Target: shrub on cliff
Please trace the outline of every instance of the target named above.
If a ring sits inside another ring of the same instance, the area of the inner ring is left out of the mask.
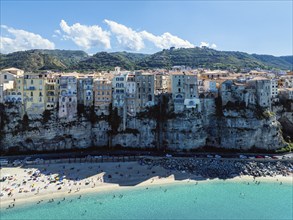
[[[45,110],[43,113],[42,118],[43,116],[43,121],[42,119],[43,123],[47,123],[51,118],[51,111],[49,110]]]
[[[29,127],[29,119],[27,114],[24,114],[22,121],[22,128],[23,130],[27,130]]]
[[[110,124],[111,130],[110,132],[113,134],[117,134],[118,133],[118,129],[120,125],[121,121],[121,119],[118,113],[118,109],[116,108],[113,109],[112,106],[112,104],[109,105],[109,110],[108,123]]]

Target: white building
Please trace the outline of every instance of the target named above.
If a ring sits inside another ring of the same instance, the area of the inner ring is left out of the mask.
[[[174,106],[174,110],[175,112],[179,112],[184,110],[184,107],[189,108],[194,108],[198,110],[199,110],[199,105],[197,83],[197,75],[192,73],[178,72],[176,73],[172,73],[171,77],[172,93],[173,100]]]
[[[135,73],[136,91],[136,104],[137,112],[141,111],[147,107],[153,106],[155,103],[154,93],[155,85],[154,74],[150,73],[137,72]]]
[[[118,110],[121,114],[121,110],[125,110],[123,109],[126,108],[126,86],[128,75],[128,73],[120,73],[116,75],[115,75],[112,82],[113,94],[112,92],[113,108],[118,108]]]
[[[127,107],[127,113],[131,115],[135,115],[136,113],[136,88],[135,75],[133,74],[129,74],[127,80],[126,85],[126,89]]]
[[[0,84],[0,103],[3,103],[4,102],[3,93],[3,84]]]
[[[204,92],[208,92],[215,93],[218,91],[216,85],[216,81],[214,80],[209,80],[205,79],[207,80],[203,80],[203,86]]]
[[[79,78],[77,78],[77,96],[78,104],[81,104],[85,106],[89,107],[93,105],[93,98],[94,100],[93,93],[93,80],[92,76],[79,76]]]
[[[256,103],[262,107],[268,108],[267,107],[271,108],[271,82],[268,78],[260,77],[256,77],[246,83],[256,90]]]
[[[58,114],[60,118],[64,118],[71,119],[76,115],[77,111],[77,80],[75,76],[61,76],[60,79],[60,86],[59,105],[59,114]]]
[[[278,95],[278,79],[272,79],[270,80],[271,84],[271,96],[272,98],[276,98]]]

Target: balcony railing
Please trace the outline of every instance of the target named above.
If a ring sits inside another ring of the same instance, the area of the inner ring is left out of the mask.
[[[35,90],[35,87],[33,86],[31,86],[26,89],[28,90]]]

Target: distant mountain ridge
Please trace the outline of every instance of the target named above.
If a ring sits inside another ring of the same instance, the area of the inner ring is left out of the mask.
[[[108,52],[98,52],[90,57],[86,52],[77,50],[35,50],[21,51],[8,54],[0,54],[0,69],[11,67],[15,67],[29,71],[52,70],[59,71],[70,71],[75,70],[79,71],[102,70],[113,70],[115,66],[119,66],[127,70],[144,69],[165,68],[169,68],[180,65],[189,66],[193,68],[227,69],[256,68],[270,69],[293,70],[293,56],[282,56],[278,57],[270,55],[260,55],[234,51],[220,51],[204,47],[204,48],[194,47],[196,48],[166,49],[150,55],[140,53],[118,52],[106,53]]]

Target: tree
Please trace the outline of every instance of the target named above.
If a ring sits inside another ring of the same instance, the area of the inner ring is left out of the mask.
[[[43,123],[47,123],[51,118],[51,111],[49,110],[45,110],[43,113]]]
[[[29,119],[27,114],[24,114],[22,121],[22,126],[23,130],[27,130],[29,127]]]
[[[118,133],[118,129],[120,125],[121,121],[121,118],[118,113],[118,109],[115,107],[113,110],[112,105],[111,103],[109,106],[109,113],[108,120],[110,124],[111,130],[112,133],[114,134]]]

